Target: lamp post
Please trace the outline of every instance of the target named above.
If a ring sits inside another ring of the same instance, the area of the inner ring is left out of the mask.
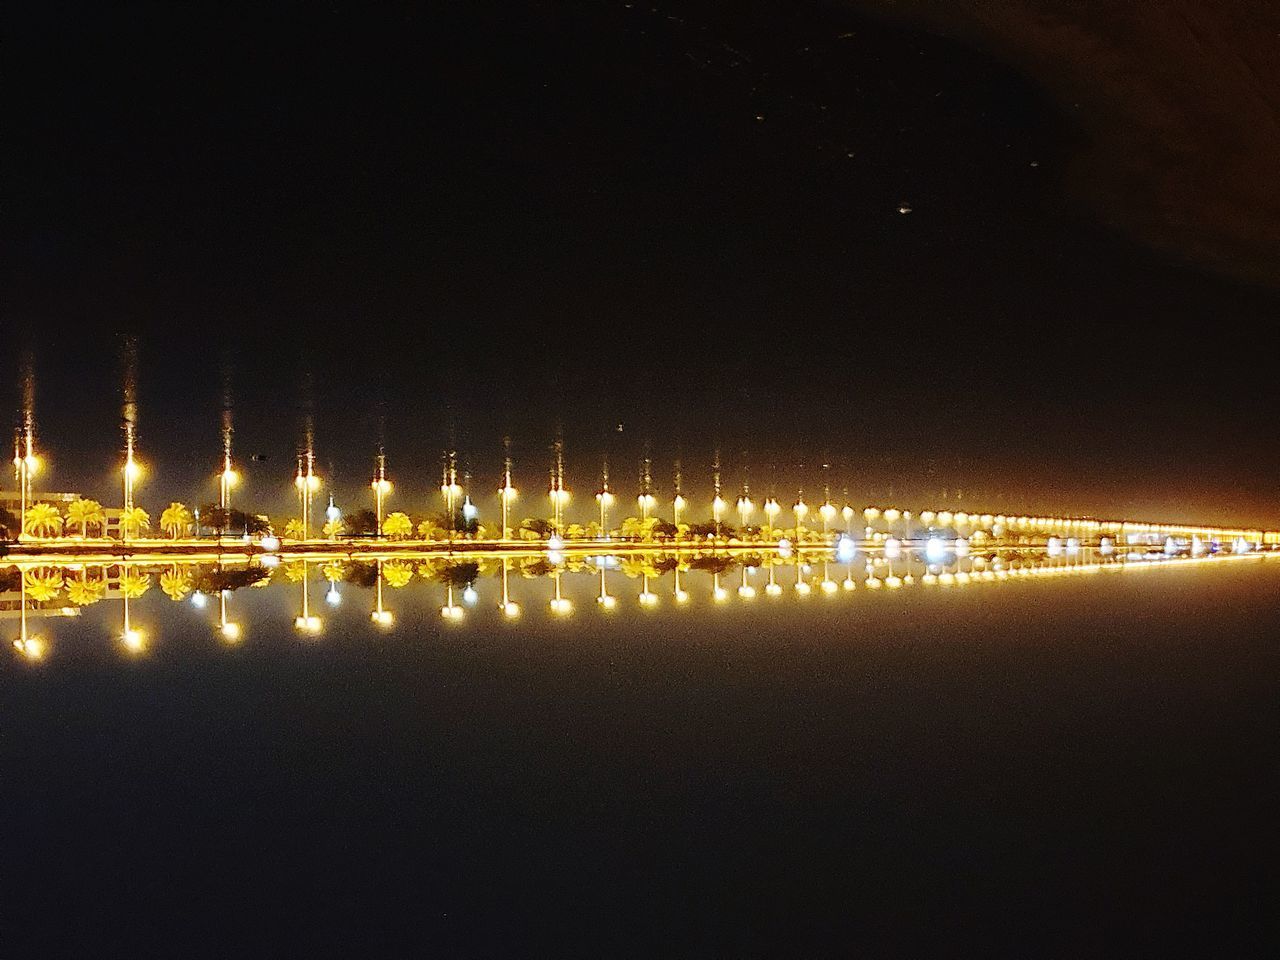
[[[720,455],[717,449],[713,466],[713,488],[712,513],[717,535],[719,535],[722,515],[726,504],[721,495]]]
[[[646,457],[643,462],[643,467],[641,475],[641,489],[636,502],[641,509],[642,521],[648,521],[651,509],[656,505],[656,498],[652,492],[651,459]]]
[[[231,503],[231,490],[238,482],[238,475],[233,466],[229,442],[224,447],[223,468],[219,476],[219,507],[225,511],[229,511]]]
[[[34,442],[32,426],[29,421],[22,430],[15,434],[14,456],[15,478],[18,487],[20,507],[18,538],[25,539],[25,515],[27,507],[33,498],[33,488],[32,477],[39,472],[41,464],[40,458],[34,453]]]
[[[769,496],[762,507],[767,519],[765,534],[766,539],[772,539],[774,522],[776,517],[781,512],[781,507],[775,497]]]
[[[297,472],[295,478],[295,486],[298,492],[300,503],[301,520],[303,529],[303,541],[310,540],[311,505],[314,494],[321,486],[321,480],[314,470],[314,452],[309,449],[298,457]]]
[[[737,509],[741,519],[742,532],[744,536],[748,521],[754,509],[754,505],[749,496],[749,490],[747,485],[744,481],[741,493],[736,502]]]
[[[609,530],[607,524],[608,509],[612,506],[615,499],[608,486],[607,465],[602,477],[602,483],[601,488],[595,495],[598,504],[599,514],[600,535],[602,539],[609,539]]]
[[[552,520],[554,533],[559,534],[562,528],[564,506],[568,503],[570,495],[564,484],[563,447],[562,441],[557,440],[554,447],[555,455],[554,464],[550,476],[549,497],[553,510]]]
[[[502,488],[498,491],[501,503],[502,540],[510,539],[511,533],[509,521],[509,515],[510,505],[516,500],[517,492],[512,483],[512,461],[509,454],[505,457],[504,474],[504,480]]]
[[[678,528],[680,521],[680,514],[687,507],[688,503],[682,492],[682,469],[680,460],[676,460],[675,464],[673,492],[673,524]]]
[[[384,499],[392,491],[392,484],[386,477],[386,457],[381,447],[376,459],[375,472],[370,485],[374,493],[376,521],[376,532],[378,537],[382,536],[384,513]]]
[[[798,498],[792,509],[796,519],[796,539],[797,543],[801,543],[803,538],[803,522],[808,512],[808,505],[804,502],[802,490]]]
[[[455,509],[456,498],[462,494],[462,488],[457,481],[457,469],[456,452],[450,451],[443,457],[442,483],[440,489],[446,504],[446,510],[448,518],[448,527],[451,539],[455,531],[456,526]]]

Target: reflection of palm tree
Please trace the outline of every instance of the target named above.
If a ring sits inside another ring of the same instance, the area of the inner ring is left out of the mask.
[[[172,502],[162,513],[160,520],[160,526],[163,531],[170,534],[173,539],[177,539],[190,528],[193,520],[191,513],[185,505],[179,502]]]
[[[387,516],[383,521],[382,530],[384,535],[393,539],[401,539],[409,537],[413,531],[413,524],[409,517],[401,511],[396,511]]]
[[[24,572],[23,577],[26,591],[36,602],[48,602],[56,598],[62,590],[64,583],[64,576],[62,571],[52,568],[38,568]]]
[[[78,499],[71,502],[67,508],[66,527],[70,529],[79,528],[81,537],[87,536],[87,527],[92,525],[100,528],[105,521],[105,514],[101,504],[95,500],[89,499]]]
[[[57,536],[62,532],[62,518],[56,506],[46,503],[37,503],[27,508],[25,519],[24,531],[27,535],[39,538]]]
[[[151,580],[148,574],[131,572],[123,574],[120,580],[122,593],[130,599],[136,599],[142,596],[150,588]]]
[[[68,597],[72,603],[78,606],[84,606],[99,602],[104,598],[106,589],[106,581],[101,576],[90,578],[87,571],[81,571],[78,577],[68,579],[66,583]]]
[[[322,568],[322,574],[326,580],[332,583],[343,582],[345,574],[345,565],[342,561],[333,560],[324,564]]]
[[[190,578],[184,573],[180,572],[179,568],[176,564],[168,571],[161,574],[159,582],[162,590],[166,596],[175,601],[181,601],[191,592],[192,586]]]
[[[143,508],[135,506],[121,512],[120,526],[123,538],[137,537],[141,536],[141,531],[150,528],[150,516]]]
[[[401,560],[389,560],[383,566],[382,575],[387,584],[394,588],[402,588],[409,583],[413,575],[413,568],[408,562]]]

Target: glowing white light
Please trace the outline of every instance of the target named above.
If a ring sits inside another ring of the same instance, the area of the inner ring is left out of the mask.
[[[502,609],[505,616],[509,618],[514,618],[518,616],[520,612],[520,608],[519,604],[513,601],[509,601],[502,605]]]
[[[462,507],[462,513],[467,522],[477,518],[479,511],[477,506],[471,502],[469,496],[467,496]]]
[[[261,557],[260,562],[261,566],[268,569],[272,569],[279,566],[280,562],[280,558],[275,555],[268,555]]]
[[[220,628],[220,632],[224,638],[230,641],[234,641],[239,639],[241,635],[241,628],[239,623],[229,621],[222,624]]]
[[[562,550],[564,546],[564,541],[560,535],[553,533],[549,538],[547,542],[547,549],[552,552],[558,552]]]
[[[897,559],[901,554],[901,542],[897,538],[889,537],[884,542],[883,552],[885,557],[889,559]]]
[[[393,612],[386,610],[376,610],[371,612],[371,620],[380,626],[384,627],[389,626],[393,623],[394,619]]]
[[[339,509],[335,504],[331,495],[329,499],[329,503],[325,512],[326,518],[331,522],[336,522],[341,518],[341,513]]]
[[[926,541],[925,555],[927,560],[931,563],[940,563],[945,560],[947,553],[947,549],[946,545],[942,539],[935,537],[931,537]]]
[[[835,555],[838,561],[843,563],[847,563],[853,560],[856,555],[857,549],[856,542],[851,538],[843,535],[837,539]]]
[[[962,537],[955,539],[955,552],[957,557],[964,557],[969,555],[970,551],[969,541]]]
[[[191,595],[191,603],[198,609],[202,609],[206,606],[207,598],[201,591],[197,590]]]
[[[469,584],[464,590],[462,594],[462,598],[465,604],[470,605],[474,605],[478,599],[478,594],[474,587]]]
[[[792,552],[792,544],[787,538],[781,538],[778,543],[778,552],[779,556],[785,558],[790,556]]]
[[[674,592],[673,596],[677,603],[685,603],[689,601],[690,597],[689,593],[683,589],[679,589]]]
[[[337,607],[341,602],[341,596],[336,586],[336,585],[330,588],[325,597],[327,603],[331,606]]]
[[[144,641],[142,633],[135,629],[130,629],[123,632],[122,636],[122,640],[126,648],[133,652],[137,652],[142,650],[144,645]]]
[[[648,591],[639,593],[638,599],[642,606],[655,606],[658,600],[657,595]]]

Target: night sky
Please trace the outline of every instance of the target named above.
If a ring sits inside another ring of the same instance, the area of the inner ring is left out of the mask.
[[[705,491],[712,449],[719,443],[733,488],[748,468],[753,491],[821,491],[824,459],[835,495],[924,506],[962,491],[961,506],[1275,524],[1276,317],[1280,317],[1280,70],[1273,52],[1280,16],[1250,2],[1173,4],[1158,18],[1139,4],[958,4],[566,2],[264,5],[247,12],[165,4],[29,5],[10,27],[5,56],[14,117],[6,123],[3,338],[4,380],[15,385],[23,347],[35,354],[39,434],[54,463],[53,486],[109,497],[118,463],[121,341],[138,338],[141,457],[155,468],[143,504],[212,497],[223,381],[230,379],[240,460],[254,452],[246,497],[265,510],[286,502],[304,410],[314,411],[320,470],[346,498],[360,495],[381,435],[406,503],[436,487],[441,447],[453,441],[484,487],[493,485],[504,433],[513,436],[520,485],[541,488],[556,428],[563,430],[575,488],[588,488],[607,449],[617,487],[628,492],[647,442],[662,492],[678,454],[695,495]]]

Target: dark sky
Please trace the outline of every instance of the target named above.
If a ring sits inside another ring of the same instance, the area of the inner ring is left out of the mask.
[[[1276,35],[1275,15],[1248,3],[1203,4],[1148,23],[1137,4],[976,4],[565,2],[263,5],[248,12],[166,4],[28,5],[4,43],[13,122],[6,125],[4,238],[6,378],[16,383],[20,347],[35,351],[40,432],[56,463],[56,485],[109,496],[119,440],[120,341],[138,337],[141,450],[157,471],[146,497],[210,497],[224,368],[230,368],[240,456],[261,452],[248,496],[268,509],[284,500],[305,404],[314,410],[321,468],[346,498],[362,489],[384,420],[388,454],[406,500],[435,488],[440,448],[451,436],[488,488],[507,432],[514,436],[523,487],[540,488],[557,423],[563,428],[576,487],[586,489],[607,447],[624,490],[648,440],[662,490],[679,453],[696,489],[719,442],[734,484],[747,464],[754,489],[820,487],[825,457],[833,486],[859,500],[964,494],[965,506],[1277,523],[1274,358],[1280,285],[1275,176],[1277,77],[1259,73],[1257,29]]]

